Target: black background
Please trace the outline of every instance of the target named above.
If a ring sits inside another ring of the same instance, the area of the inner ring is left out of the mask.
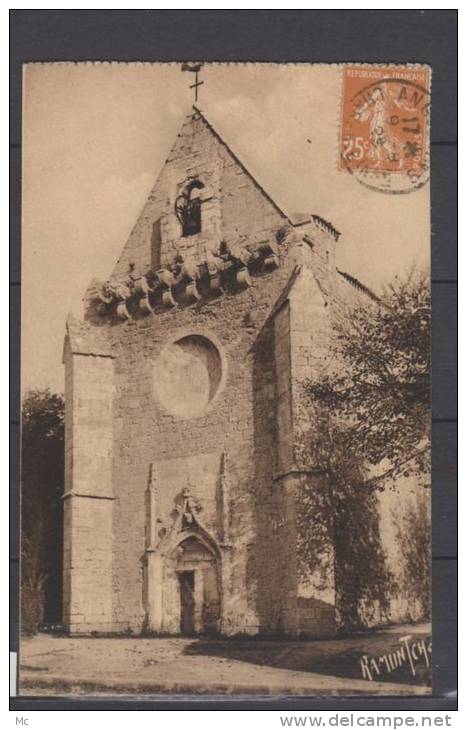
[[[11,710],[107,710],[111,709],[258,710],[428,710],[456,710],[457,656],[457,539],[456,528],[457,502],[457,59],[457,11],[453,10],[130,10],[10,10],[11,59],[10,126],[11,193],[10,242],[10,432],[11,466],[10,489],[10,562],[11,585],[10,650],[18,651],[18,618],[20,342],[21,258],[20,248],[21,184],[21,64],[30,61],[169,61],[198,60],[209,61],[424,63],[432,66],[431,165],[433,321],[433,627],[433,697],[376,697],[364,698],[326,697],[262,699],[188,697],[184,699],[164,697],[159,700],[26,698],[11,698]]]

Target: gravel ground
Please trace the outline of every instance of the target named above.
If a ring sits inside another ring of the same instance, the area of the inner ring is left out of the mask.
[[[169,638],[68,638],[42,634],[22,640],[20,656],[20,691],[22,695],[119,694],[319,694],[430,694],[430,674],[422,659],[415,663],[416,674],[414,678],[408,664],[388,673],[383,671],[373,682],[363,678],[359,657],[365,654],[378,657],[401,646],[400,637],[410,635],[416,640],[429,637],[430,626],[422,625],[395,628],[355,637],[324,641],[284,641]]]

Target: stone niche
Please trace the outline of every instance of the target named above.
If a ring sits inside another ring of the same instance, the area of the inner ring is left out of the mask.
[[[203,414],[219,392],[225,378],[225,365],[219,347],[207,336],[199,334],[187,334],[167,344],[154,364],[153,377],[154,393],[155,399],[170,413],[181,418],[193,418]]]

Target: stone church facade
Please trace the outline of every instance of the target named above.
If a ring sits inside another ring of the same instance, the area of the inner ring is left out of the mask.
[[[332,574],[324,584],[304,583],[298,564],[297,523],[302,485],[320,490],[324,481],[319,462],[306,449],[306,435],[313,426],[300,391],[305,377],[318,376],[328,354],[327,341],[332,313],[356,293],[351,279],[337,271],[335,259],[340,233],[317,214],[295,224],[259,185],[196,106],[186,120],[108,282],[93,281],[86,293],[84,321],[69,316],[64,351],[66,378],[66,466],[64,504],[64,622],[71,633],[120,632],[255,634],[259,632],[328,637],[336,631],[335,589]]]

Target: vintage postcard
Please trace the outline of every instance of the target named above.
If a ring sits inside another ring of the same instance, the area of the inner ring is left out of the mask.
[[[30,695],[194,694],[237,695],[415,695],[431,693],[430,294],[430,68],[419,65],[394,65],[388,64],[66,63],[27,64],[24,68],[23,146],[22,343],[22,513],[20,693]]]

